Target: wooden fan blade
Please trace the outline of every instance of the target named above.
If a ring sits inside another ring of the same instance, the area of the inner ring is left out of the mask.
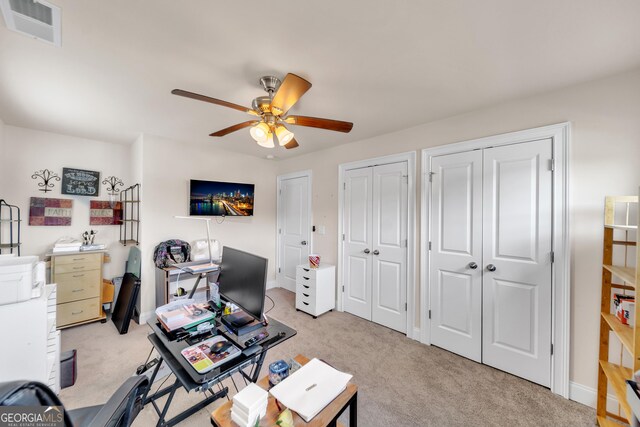
[[[285,77],[282,83],[273,98],[271,104],[271,112],[276,115],[283,115],[312,87],[311,83],[304,79],[294,74],[289,73]]]
[[[283,146],[287,149],[292,149],[298,147],[299,145],[296,140],[295,138],[292,138],[290,142]]]
[[[327,130],[337,131],[347,133],[351,131],[353,127],[353,123],[329,119],[319,118],[304,116],[289,116],[284,119],[286,123],[294,125],[302,126],[319,128]]]
[[[260,122],[259,120],[250,120],[252,121],[248,121],[241,123],[237,124],[210,134],[210,136],[217,137],[221,137],[231,133],[247,127],[251,126]]]
[[[222,106],[230,108],[247,113],[252,115],[259,116],[259,113],[253,110],[243,106],[225,101],[213,98],[203,95],[179,89],[175,89],[171,91],[172,94],[181,96],[193,99],[211,103]]]

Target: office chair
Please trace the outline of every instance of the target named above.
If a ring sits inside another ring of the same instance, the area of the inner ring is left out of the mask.
[[[149,384],[147,376],[135,376],[128,379],[111,397],[105,404],[65,411],[64,416],[65,425],[69,427],[129,427],[142,408],[142,397]],[[0,406],[63,406],[59,399],[48,387],[41,383],[30,381],[13,381],[0,384]]]

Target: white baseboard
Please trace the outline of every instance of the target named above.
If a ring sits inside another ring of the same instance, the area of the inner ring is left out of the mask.
[[[574,382],[570,382],[569,399],[588,406],[595,408],[597,399],[597,390],[593,388]],[[607,399],[607,411],[614,413],[618,413],[618,401],[615,395],[608,394]]]
[[[412,335],[408,335],[408,337],[416,341],[420,341],[421,332],[419,327],[415,327],[415,325],[412,332]]]
[[[140,324],[145,324],[150,320],[154,318],[155,318],[155,311],[149,311],[140,314]]]
[[[278,287],[278,284],[276,280],[269,280],[268,279],[266,288],[269,289],[275,288]]]

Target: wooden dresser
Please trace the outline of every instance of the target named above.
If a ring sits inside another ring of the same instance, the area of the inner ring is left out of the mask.
[[[102,276],[104,252],[91,252],[87,251],[68,254],[51,254],[51,282],[57,284],[57,325],[59,329],[76,325],[100,320],[106,322],[106,316],[102,309]]]

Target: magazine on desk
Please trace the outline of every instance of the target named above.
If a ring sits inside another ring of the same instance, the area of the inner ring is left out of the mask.
[[[228,341],[227,339],[221,336],[215,336],[183,350],[180,352],[183,356],[198,373],[203,374],[210,371],[216,367],[240,355],[241,351],[236,347],[232,345],[226,350],[218,354],[212,352],[210,348],[215,343]]]

